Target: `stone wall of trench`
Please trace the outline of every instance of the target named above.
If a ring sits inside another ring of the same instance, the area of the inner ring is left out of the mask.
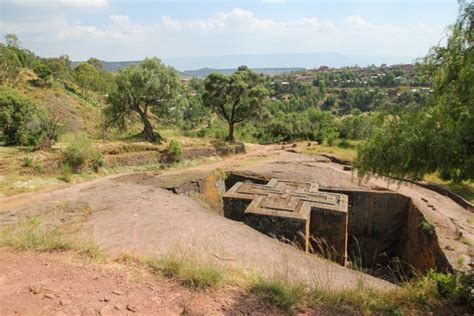
[[[373,269],[386,266],[394,262],[394,258],[400,259],[402,264],[413,267],[418,271],[424,272],[432,268],[444,271],[448,271],[452,269],[445,256],[439,246],[435,230],[425,230],[420,227],[425,218],[410,198],[394,192],[351,190],[329,187],[320,187],[321,191],[340,193],[345,194],[349,197],[348,232],[348,255],[352,262],[361,262],[362,266]]]

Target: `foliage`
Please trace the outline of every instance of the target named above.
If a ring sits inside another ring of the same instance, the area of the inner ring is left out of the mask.
[[[173,139],[171,141],[167,150],[167,154],[172,162],[179,162],[182,158],[182,148],[181,144],[177,141]]]
[[[122,128],[126,127],[126,121],[133,113],[138,114],[144,126],[142,135],[146,140],[154,142],[160,140],[160,136],[155,134],[150,118],[154,118],[167,115],[180,97],[179,93],[182,88],[178,75],[175,69],[164,65],[158,58],[148,58],[138,65],[131,65],[124,69],[120,70],[116,78],[116,88],[109,96],[109,102],[110,106],[106,109],[109,122]]]
[[[63,164],[71,167],[73,172],[77,172],[84,167],[85,164],[90,162],[93,170],[96,171],[103,165],[103,159],[100,153],[93,148],[92,143],[87,137],[83,135],[79,135],[74,138],[74,140],[69,143],[64,150],[63,155]]]
[[[245,66],[240,66],[237,71],[230,76],[226,76],[219,73],[213,73],[208,76],[205,81],[205,91],[203,95],[204,104],[210,108],[228,122],[229,130],[227,140],[234,141],[234,129],[235,125],[251,118],[258,118],[263,111],[266,103],[265,102],[268,92],[263,84],[264,78],[250,70]]]
[[[98,172],[100,168],[104,166],[105,163],[103,157],[101,153],[97,151],[95,151],[91,159],[91,168],[94,172]]]
[[[52,73],[51,69],[45,64],[44,63],[39,61],[35,66],[33,70],[38,77],[42,85],[43,84],[44,85],[48,80],[51,77]]]
[[[0,43],[0,84],[15,83],[18,75],[22,66],[20,61],[15,51],[7,47]]]
[[[2,138],[5,141],[6,145],[16,145],[37,146],[40,142],[44,134],[43,123],[46,119],[44,112],[33,102],[15,90],[4,86],[0,86],[0,130]]]
[[[435,281],[437,286],[437,291],[441,296],[450,300],[466,306],[470,312],[474,312],[474,297],[471,292],[474,288],[474,272],[472,271],[445,274],[433,271],[429,271],[426,277],[427,278]]]
[[[63,55],[56,58],[47,58],[43,60],[44,62],[51,71],[54,79],[65,81],[70,81],[73,79],[72,72],[72,63],[68,55]]]
[[[74,70],[74,79],[77,84],[83,89],[88,90],[97,91],[99,83],[99,73],[94,66],[85,62],[81,62]]]
[[[474,3],[461,1],[460,6],[460,15],[455,25],[451,28],[446,47],[435,47],[424,60],[424,65],[426,73],[431,79],[433,83],[433,98],[430,104],[403,111],[395,115],[387,116],[383,124],[360,150],[356,163],[361,176],[371,173],[377,173],[398,178],[408,177],[420,179],[425,175],[436,171],[450,175],[453,180],[458,182],[467,179],[474,179],[474,49],[472,45],[474,40]]]
[[[422,230],[431,234],[433,233],[434,228],[433,224],[428,221],[424,219],[424,220],[421,221],[420,226],[420,227]]]
[[[63,181],[68,183],[71,182],[72,178],[74,172],[72,168],[69,164],[63,164],[60,169],[60,175],[58,178]]]
[[[268,124],[262,126],[256,133],[257,138],[265,142],[286,141],[294,139],[316,140],[321,142],[326,137],[330,135],[324,132],[330,129],[335,129],[334,123],[335,125],[334,117],[331,113],[315,108],[311,108],[303,112],[292,112],[288,113],[280,112],[276,113]]]

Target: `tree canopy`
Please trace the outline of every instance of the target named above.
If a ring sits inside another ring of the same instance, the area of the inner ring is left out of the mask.
[[[33,102],[14,89],[9,88],[5,86],[0,86],[0,130],[2,138],[6,145],[19,145],[34,146],[38,145],[41,140],[43,129],[43,124],[46,118],[45,113]]]
[[[433,97],[427,104],[404,110],[394,115],[387,116],[383,124],[361,148],[356,162],[360,175],[375,173],[399,178],[408,177],[419,179],[425,175],[436,171],[456,181],[474,178],[474,50],[473,46],[474,36],[474,3],[462,1],[460,5],[460,13],[456,22],[450,29],[446,46],[434,47],[422,62],[426,76],[433,82]]]
[[[226,76],[218,73],[213,73],[208,76],[205,81],[205,91],[203,95],[203,99],[206,106],[210,107],[213,111],[222,117],[228,124],[229,129],[227,139],[229,141],[234,141],[234,131],[235,125],[248,119],[258,117],[263,111],[268,92],[264,85],[264,78],[249,69],[245,66],[242,66],[230,76]]]
[[[108,100],[110,105],[107,110],[107,115],[111,123],[125,128],[126,119],[130,117],[132,113],[138,114],[144,126],[142,135],[146,140],[154,142],[160,140],[160,136],[155,133],[150,119],[166,115],[169,111],[178,101],[182,87],[177,71],[173,68],[165,65],[157,58],[148,58],[138,65],[131,65],[119,71],[116,77],[116,89],[110,93]]]

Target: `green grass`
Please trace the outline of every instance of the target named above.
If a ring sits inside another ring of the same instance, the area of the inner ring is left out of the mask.
[[[72,247],[71,243],[65,241],[63,234],[59,228],[55,228],[48,230],[41,225],[41,218],[37,217],[25,220],[24,220],[16,224],[8,225],[0,229],[0,247],[10,247],[16,250],[32,250],[49,252],[50,251],[62,251],[71,249]]]
[[[159,259],[151,258],[146,259],[145,261],[149,268],[155,273],[165,277],[174,279],[184,286],[189,288],[196,289],[215,288],[222,284],[224,277],[220,271],[212,267],[203,266],[194,261],[186,260],[181,260],[174,257],[164,257]]]
[[[352,162],[354,161],[357,155],[357,146],[359,142],[353,141],[348,141],[349,147],[342,147],[335,145],[331,146],[325,145],[313,145],[304,149],[302,153],[311,154],[327,154],[332,155],[339,159],[346,160]]]
[[[299,284],[291,284],[278,280],[269,281],[269,280],[258,279],[251,287],[250,292],[256,295],[261,299],[270,304],[287,311],[291,311],[295,306],[303,304],[306,297],[306,290],[304,286]]]
[[[474,182],[470,181],[464,181],[460,183],[454,183],[454,182],[441,179],[438,174],[431,174],[425,177],[426,181],[443,186],[458,194],[464,198],[474,204]]]
[[[17,223],[6,225],[0,228],[0,247],[7,247],[19,251],[24,251],[29,250],[43,252],[57,252],[71,250],[75,251],[80,257],[101,261],[105,260],[106,256],[95,242],[89,241],[73,240],[73,234],[69,233],[65,226],[49,227],[49,225],[44,225],[41,217],[37,216],[22,220]]]

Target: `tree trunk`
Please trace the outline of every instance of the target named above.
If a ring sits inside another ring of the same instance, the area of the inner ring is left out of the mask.
[[[228,122],[229,128],[229,132],[227,137],[226,140],[230,142],[234,142],[235,141],[234,136],[234,123],[232,122]]]
[[[143,111],[139,110],[137,112],[139,113],[143,124],[144,124],[144,128],[142,132],[142,134],[145,140],[152,142],[156,142],[160,140],[156,137],[156,136],[153,130],[153,127],[150,122],[147,116]]]

